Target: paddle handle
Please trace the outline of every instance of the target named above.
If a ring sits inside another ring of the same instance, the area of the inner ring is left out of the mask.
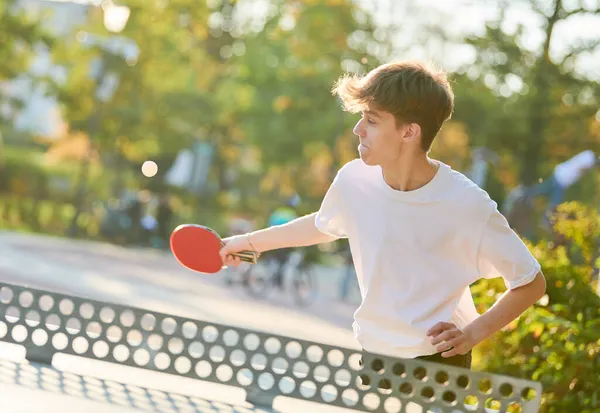
[[[256,264],[258,259],[259,254],[253,251],[241,251],[241,252],[230,254],[236,257],[240,258],[241,261],[250,263],[251,264]]]

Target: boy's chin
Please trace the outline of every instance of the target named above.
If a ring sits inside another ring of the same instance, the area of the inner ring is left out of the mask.
[[[360,157],[364,164],[365,164],[368,166],[374,166],[379,165],[375,162],[374,162],[373,158],[368,156],[362,155],[360,155]]]

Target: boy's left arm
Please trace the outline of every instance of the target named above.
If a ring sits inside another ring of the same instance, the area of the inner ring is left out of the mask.
[[[427,334],[431,339],[431,343],[436,346],[438,352],[443,352],[441,357],[450,357],[460,354],[465,354],[475,346],[503,328],[518,317],[528,308],[534,304],[544,295],[546,288],[545,279],[541,270],[530,283],[507,291],[501,296],[491,308],[466,327],[461,330],[452,323],[440,322],[431,328]]]
[[[508,289],[491,308],[470,324],[460,329],[452,323],[440,322],[433,326],[427,333],[431,340],[443,357],[449,357],[459,354],[464,354],[470,350],[477,344],[503,328],[539,300],[545,293],[546,283],[539,264],[517,234],[512,230],[504,217],[494,208],[486,223],[479,245],[476,261],[477,269],[481,277],[486,278],[502,277]]]

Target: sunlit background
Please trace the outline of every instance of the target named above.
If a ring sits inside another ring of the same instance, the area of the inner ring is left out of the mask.
[[[363,73],[389,60],[417,58],[448,70],[456,96],[456,111],[436,139],[431,155],[464,173],[488,192],[541,261],[549,282],[548,293],[537,307],[478,348],[474,367],[539,380],[545,384],[544,405],[547,412],[600,412],[598,362],[600,355],[600,302],[597,270],[600,196],[598,171],[592,170],[567,189],[562,206],[549,224],[545,197],[519,203],[518,192],[550,178],[556,165],[588,149],[600,155],[600,4],[599,0],[175,0],[84,1],[0,0],[0,225],[3,243],[27,234],[49,235],[70,242],[99,242],[141,257],[149,251],[169,260],[168,235],[177,224],[191,222],[208,225],[224,236],[268,226],[275,210],[282,219],[316,211],[337,169],[357,155],[352,129],[358,117],[343,112],[329,89],[343,72]],[[314,264],[320,304],[332,309],[339,304],[346,331],[358,300],[345,241],[304,251],[298,259]],[[505,289],[499,280],[486,280],[471,286],[481,312]],[[226,273],[214,284],[226,290],[239,288],[234,274]],[[95,281],[95,291],[121,291],[122,286]],[[327,323],[334,317],[316,309],[310,316]],[[266,300],[275,309],[287,300],[273,302],[255,295],[239,301]],[[56,257],[66,257],[64,250],[55,250]]]

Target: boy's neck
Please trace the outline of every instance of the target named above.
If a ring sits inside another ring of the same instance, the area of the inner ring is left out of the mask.
[[[406,156],[401,156],[397,161],[390,165],[382,165],[383,177],[388,186],[395,190],[402,191],[412,191],[420,188],[428,184],[435,176],[439,167],[439,163],[429,158],[425,152],[418,154],[406,154]]]

